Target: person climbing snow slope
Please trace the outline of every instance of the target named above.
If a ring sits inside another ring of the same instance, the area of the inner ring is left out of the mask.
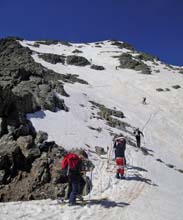
[[[118,137],[120,138],[116,138],[114,144],[115,156],[116,166],[117,164],[116,177],[118,179],[123,179],[125,178],[124,175],[125,158],[126,143],[126,139],[123,137]]]
[[[144,138],[144,135],[142,131],[139,130],[141,129],[137,128],[134,132],[134,134],[136,138],[136,145],[139,149],[141,146],[141,134]]]

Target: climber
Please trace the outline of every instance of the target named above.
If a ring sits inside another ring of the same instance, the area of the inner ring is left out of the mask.
[[[89,171],[92,171],[94,167],[94,165],[88,160],[88,156],[86,152],[83,149],[79,154],[73,153],[68,153],[64,158],[61,163],[62,171],[63,169],[68,177],[68,191],[69,203],[70,206],[76,204],[76,197],[80,199],[81,200],[83,200],[82,196],[81,196],[83,188],[84,188],[85,182],[84,177],[83,179],[83,174]]]
[[[136,138],[136,145],[139,149],[141,146],[141,134],[144,138],[144,135],[142,131],[141,132],[139,128],[137,128],[136,130],[135,128],[134,134]]]
[[[117,167],[116,176],[117,179],[123,179],[125,178],[124,175],[125,158],[126,143],[126,139],[123,137],[119,137],[115,139],[114,146],[113,148],[115,149],[115,159]]]

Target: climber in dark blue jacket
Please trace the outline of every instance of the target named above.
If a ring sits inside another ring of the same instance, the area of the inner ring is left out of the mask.
[[[121,137],[123,138],[119,138],[115,139],[114,147],[115,151],[115,159],[117,167],[116,176],[116,178],[120,179],[124,179],[124,167],[126,163],[125,158],[126,142],[125,138]]]

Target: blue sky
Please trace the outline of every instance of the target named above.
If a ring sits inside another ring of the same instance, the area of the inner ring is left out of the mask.
[[[137,49],[157,56],[161,59],[168,63],[176,65],[183,65],[183,5],[183,0],[64,0],[0,0],[0,37],[11,36],[19,36],[29,40],[48,39],[57,39],[74,42],[90,42],[111,39],[115,39],[127,42],[131,44]]]

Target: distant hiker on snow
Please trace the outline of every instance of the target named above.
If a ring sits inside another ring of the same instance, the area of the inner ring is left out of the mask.
[[[137,128],[136,130],[135,128],[134,134],[136,138],[136,145],[139,149],[141,146],[141,134],[144,138],[144,136],[143,132],[139,130],[139,128]]]
[[[114,143],[115,155],[115,159],[117,167],[116,176],[117,179],[123,179],[125,178],[124,175],[125,158],[126,141],[125,138],[121,137],[117,137],[119,138],[116,138]]]
[[[146,101],[146,97],[143,97],[142,104],[146,105],[148,103]]]
[[[91,162],[87,164],[85,160],[89,157],[85,151],[83,151],[78,155],[74,153],[68,153],[64,158],[61,163],[62,170],[64,170],[65,171],[67,176],[68,176],[69,187],[68,192],[69,190],[69,196],[68,194],[69,200],[69,205],[75,205],[76,203],[76,197],[80,197],[80,200],[83,200],[81,194],[81,192],[85,184],[85,181],[83,177],[82,178],[83,172],[85,172],[93,170],[94,166]],[[89,165],[91,167],[86,167]]]

